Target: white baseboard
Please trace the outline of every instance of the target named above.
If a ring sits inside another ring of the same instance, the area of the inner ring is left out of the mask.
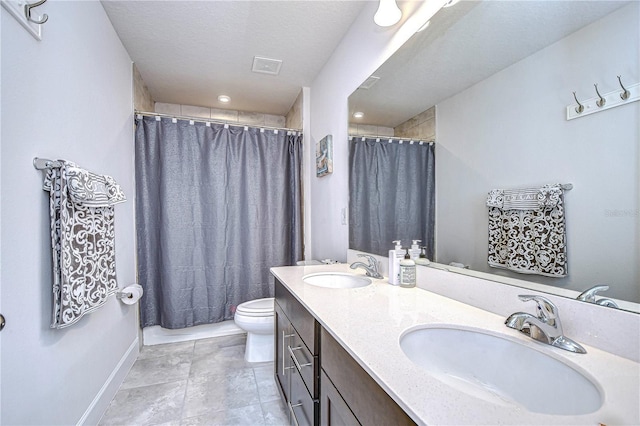
[[[83,415],[77,423],[77,426],[88,425],[97,425],[119,388],[139,354],[139,341],[137,336],[128,349],[122,357],[108,378]]]

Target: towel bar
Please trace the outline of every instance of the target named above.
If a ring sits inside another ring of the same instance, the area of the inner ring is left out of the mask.
[[[33,162],[35,169],[40,170],[44,170],[52,168],[58,168],[62,166],[62,163],[58,161],[48,159],[44,159],[36,157],[34,157]]]

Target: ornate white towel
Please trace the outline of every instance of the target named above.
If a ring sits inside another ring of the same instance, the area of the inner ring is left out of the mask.
[[[541,188],[510,190],[491,190],[486,201],[489,208],[489,227],[488,262],[491,267],[503,268],[526,274],[536,274],[555,277],[563,277],[567,275],[566,234],[563,193],[559,185],[546,185]]]
[[[84,315],[102,306],[109,296],[117,291],[115,268],[114,215],[114,204],[126,200],[120,188],[111,177],[98,175],[86,171],[69,162],[61,161],[62,167],[49,169],[45,178],[44,189],[50,192],[51,233],[53,264],[53,316],[51,327],[60,329],[72,325]]]

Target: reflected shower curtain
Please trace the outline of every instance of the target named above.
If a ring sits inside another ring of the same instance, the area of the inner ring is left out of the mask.
[[[135,144],[136,180],[136,219],[138,263],[138,279],[144,290],[141,306],[141,326],[160,325],[165,328],[174,329],[232,319],[237,305],[247,300],[274,296],[273,280],[269,272],[270,267],[295,264],[302,256],[302,237],[300,169],[302,150],[302,136],[260,129],[200,123],[168,118],[142,117],[136,120]]]
[[[397,139],[389,143],[388,139],[354,138],[350,141],[349,218],[350,227],[349,247],[363,251],[388,256],[388,251],[393,248],[392,240],[401,240],[403,247],[408,248],[413,240],[422,240],[421,245],[426,246],[426,256],[433,260],[434,252],[435,200],[435,144],[413,142],[405,141],[401,145]]]

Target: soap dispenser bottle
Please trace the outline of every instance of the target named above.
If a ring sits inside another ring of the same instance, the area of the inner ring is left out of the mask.
[[[419,244],[422,240],[412,240],[411,250],[410,248],[409,253],[411,258],[415,263],[419,257],[421,252]]]
[[[396,240],[392,242],[395,244],[394,249],[389,251],[389,283],[393,285],[400,285],[400,261],[403,257],[401,242],[400,240]]]
[[[409,253],[409,249],[407,249],[404,259],[400,263],[400,286],[405,288],[416,287],[416,269],[415,262],[411,258]]]
[[[421,252],[418,259],[415,261],[417,265],[429,265],[430,263],[429,259],[427,259],[426,254],[426,246],[422,246],[421,248]]]

